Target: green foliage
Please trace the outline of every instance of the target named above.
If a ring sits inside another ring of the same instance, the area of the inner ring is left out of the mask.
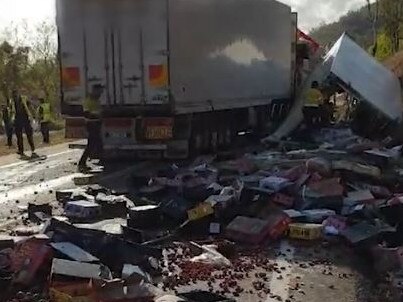
[[[43,96],[51,102],[51,107],[54,112],[58,111],[59,71],[57,59],[56,28],[51,22],[43,22],[29,30],[26,24],[12,25],[3,32],[3,41],[0,45],[0,102],[10,97],[13,89],[23,92],[32,98]]]
[[[381,0],[381,13],[384,19],[383,30],[390,41],[392,49],[392,53],[398,52],[400,48],[400,42],[401,36],[403,29],[403,0]]]
[[[356,11],[352,11],[343,16],[336,22],[319,26],[311,31],[311,35],[322,45],[331,45],[346,31],[354,40],[371,53],[374,47],[375,35],[376,30],[379,36],[376,39],[377,43],[375,57],[382,59],[396,52],[403,47],[401,40],[403,39],[403,0],[378,0],[379,5],[373,3],[368,7],[363,0],[363,7]]]
[[[377,45],[376,58],[381,61],[382,61],[389,57],[393,54],[393,47],[392,42],[389,37],[385,32],[381,32],[378,36],[377,41]]]
[[[339,19],[339,21],[328,24],[322,25],[312,30],[310,34],[322,45],[332,45],[345,31],[359,44],[366,49],[373,45],[372,21],[368,15],[368,10],[366,6],[363,6],[362,8],[356,11],[351,11],[344,16]],[[379,21],[378,19],[378,24],[384,24],[381,17]]]

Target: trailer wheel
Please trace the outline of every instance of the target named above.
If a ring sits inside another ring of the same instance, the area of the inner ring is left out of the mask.
[[[234,131],[231,125],[226,125],[224,132],[224,144],[226,148],[230,147],[233,141],[234,135]]]
[[[202,136],[200,132],[197,132],[192,135],[191,144],[191,146],[190,146],[192,150],[194,150],[195,153],[199,153],[202,151],[203,147],[203,143]]]
[[[191,133],[189,141],[189,148],[191,156],[200,154],[203,148],[203,133],[201,132],[200,121],[201,120],[196,117],[192,117],[191,128]]]
[[[259,106],[257,110],[257,123],[255,131],[256,131],[257,137],[264,135],[267,130],[267,127],[269,115],[269,111],[267,106]]]
[[[218,143],[218,132],[219,130],[215,131],[211,131],[211,136],[210,134],[211,140],[210,144],[211,150],[212,152],[216,152],[218,149],[219,144]]]
[[[209,151],[210,147],[211,140],[211,136],[210,129],[203,129],[202,134],[202,151],[207,152]]]
[[[218,130],[218,147],[220,148],[224,148],[226,147],[225,138],[226,133],[226,129],[224,125],[220,125],[219,129]]]

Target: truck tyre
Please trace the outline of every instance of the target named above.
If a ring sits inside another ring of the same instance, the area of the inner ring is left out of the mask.
[[[225,139],[226,131],[225,125],[223,125],[221,124],[218,130],[218,146],[221,150],[222,149],[226,147]]]
[[[234,135],[234,129],[230,126],[232,125],[227,125],[225,128],[224,144],[226,148],[227,148],[231,147],[232,141],[233,143]]]
[[[202,134],[202,151],[204,152],[208,152],[210,150],[211,136],[210,129],[203,129]]]
[[[215,131],[211,131],[211,135],[210,136],[211,140],[210,145],[212,153],[213,152],[217,152],[219,148],[218,145],[218,130],[213,130]]]

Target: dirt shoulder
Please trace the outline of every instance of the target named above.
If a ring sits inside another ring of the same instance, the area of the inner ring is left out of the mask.
[[[47,147],[52,145],[56,145],[68,142],[73,141],[65,138],[65,130],[60,130],[58,131],[52,131],[50,134],[50,144],[44,144],[42,140],[42,136],[39,132],[34,133],[34,141],[36,149],[41,149],[39,148]],[[13,136],[13,145],[10,149],[7,145],[7,138],[3,134],[0,138],[0,156],[2,156],[17,153],[17,143],[15,134]],[[25,134],[24,137],[24,150],[29,151],[30,149]]]

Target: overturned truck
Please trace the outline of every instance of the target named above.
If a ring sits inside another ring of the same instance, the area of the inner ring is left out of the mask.
[[[320,60],[315,68],[306,80],[304,85],[298,93],[292,108],[288,116],[276,131],[262,141],[268,142],[281,140],[286,137],[299,126],[303,120],[304,92],[309,89],[312,81],[318,81],[323,86],[330,86],[335,91],[345,91],[362,105],[364,109],[360,115],[361,119],[361,128],[366,128],[367,132],[374,130],[379,134],[392,133],[403,128],[402,120],[403,114],[402,88],[396,75],[371,56],[363,49],[345,32],[324,57]]]
[[[107,156],[122,155],[151,158],[164,156],[170,158],[187,157],[190,151],[204,151],[229,146],[238,132],[246,130],[263,131],[271,118],[283,115],[294,91],[297,27],[297,16],[288,5],[272,0],[108,0],[57,0],[57,14],[61,75],[62,112],[66,118],[67,137],[81,137],[85,132],[82,108],[83,100],[94,85],[102,85],[104,92],[101,98],[103,113],[102,137]]]

